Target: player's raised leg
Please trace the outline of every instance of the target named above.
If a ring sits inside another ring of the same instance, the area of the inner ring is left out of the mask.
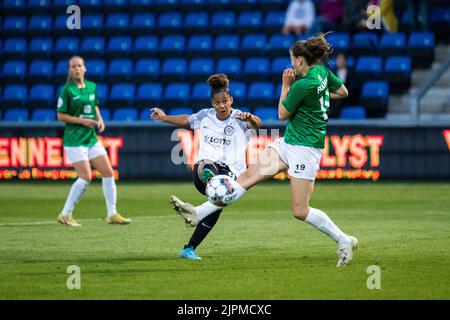
[[[330,237],[336,242],[338,243],[338,262],[337,267],[343,266],[349,263],[352,258],[354,249],[357,247],[357,239],[342,232],[329,217],[326,213],[319,209],[313,208],[309,206],[309,202],[314,186],[314,181],[305,179],[291,177],[291,203],[294,216],[298,219],[306,222]]]
[[[254,185],[260,182],[268,179],[279,172],[287,169],[287,165],[282,161],[277,151],[269,147],[262,151],[258,156],[255,164],[251,164],[243,174],[241,174],[237,180],[231,182],[233,186],[237,191],[237,195],[234,202],[241,198],[246,192],[250,188]],[[175,196],[171,196],[170,201],[174,209],[185,219],[185,223],[191,226],[195,226],[204,218],[222,208],[207,201],[196,207],[189,203],[182,201]]]
[[[116,184],[114,178],[114,172],[111,165],[106,153],[99,156],[90,160],[92,164],[102,175],[102,187],[107,209],[107,220],[108,224],[127,224],[131,223],[131,220],[123,217],[122,215],[118,213],[116,209],[117,195],[117,189]]]
[[[65,225],[76,227],[81,227],[81,225],[76,222],[72,216],[72,212],[86,190],[88,186],[91,181],[92,172],[88,161],[84,161],[73,163],[74,168],[78,175],[78,179],[74,182],[64,205],[63,209],[57,219],[58,222]]]

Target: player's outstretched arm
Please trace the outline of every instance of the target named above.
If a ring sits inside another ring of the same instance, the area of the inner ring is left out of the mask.
[[[330,99],[342,99],[348,97],[349,94],[347,88],[343,85],[335,92],[330,92]]]
[[[252,129],[256,129],[260,127],[262,122],[260,118],[259,117],[248,112],[241,112],[236,118],[244,122],[247,122],[247,128]]]
[[[166,115],[164,111],[158,108],[152,108],[151,111],[152,111],[151,118],[155,120],[168,123],[174,125],[178,127],[183,127],[188,128],[190,127],[189,120],[189,115],[178,115],[172,116]]]

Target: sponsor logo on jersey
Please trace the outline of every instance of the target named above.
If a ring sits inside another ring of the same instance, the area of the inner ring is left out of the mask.
[[[90,114],[92,111],[91,105],[84,105],[84,106],[83,110],[85,114]]]
[[[79,96],[74,96],[73,99],[74,101],[79,99],[81,97]]]
[[[227,125],[224,129],[224,131],[225,135],[229,136],[233,135],[234,131],[234,128],[231,126]]]
[[[223,145],[230,145],[232,141],[227,139],[214,137],[206,135],[204,137],[204,141],[208,143],[218,144]]]
[[[95,98],[95,94],[90,94],[89,96],[89,100],[92,101],[94,101]]]
[[[59,96],[57,103],[57,108],[61,108],[63,105],[63,99],[60,97]]]

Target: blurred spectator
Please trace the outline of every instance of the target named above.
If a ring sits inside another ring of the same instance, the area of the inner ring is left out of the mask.
[[[366,22],[367,0],[345,0],[345,7],[342,19],[343,26],[346,30],[350,32],[355,31],[361,31],[366,29]]]
[[[347,67],[347,63],[346,58],[344,54],[341,53],[337,55],[336,60],[336,75],[342,80],[344,84],[348,87],[349,80],[350,74],[349,76],[349,71]],[[339,99],[337,100],[332,100],[331,102],[331,106],[328,114],[330,118],[336,118],[338,117],[343,106],[347,104],[348,99]]]
[[[317,17],[314,23],[313,33],[323,32],[322,31],[326,32],[330,31],[335,30],[340,23],[342,16],[344,8],[344,0],[324,0],[320,7],[320,16]]]
[[[392,33],[398,32],[398,21],[394,11],[394,4],[393,0],[371,0],[368,5],[376,5],[380,7],[381,15],[381,20],[386,31],[389,32],[394,32]]]
[[[403,17],[403,22],[409,25],[412,30],[420,30],[424,31],[429,29],[429,21],[428,17],[429,7],[427,0],[412,0],[407,2]]]
[[[293,0],[289,5],[286,13],[285,22],[282,31],[285,35],[292,32],[298,35],[303,35],[301,34],[311,33],[311,28],[315,19],[315,8],[313,2],[310,0]]]

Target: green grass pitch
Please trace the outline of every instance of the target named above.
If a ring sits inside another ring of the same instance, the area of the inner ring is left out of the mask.
[[[325,211],[345,232],[358,236],[360,247],[350,265],[342,269],[336,269],[336,244],[312,227],[293,218],[290,209],[289,185],[284,182],[262,184],[254,188],[239,202],[225,209],[216,227],[198,249],[201,261],[178,260],[179,250],[190,236],[193,229],[185,227],[181,218],[175,215],[168,202],[169,195],[173,193],[196,204],[204,199],[190,183],[118,183],[118,207],[120,212],[134,220],[129,226],[110,226],[105,223],[105,207],[100,182],[93,182],[73,214],[84,227],[77,229],[57,225],[55,219],[71,186],[66,183],[0,183],[0,299],[450,299],[450,185],[442,183],[327,183],[319,181],[316,186],[311,205]],[[67,267],[75,264],[81,268],[81,290],[67,290]],[[367,267],[378,264],[381,271],[381,289],[368,290],[367,285]]]

